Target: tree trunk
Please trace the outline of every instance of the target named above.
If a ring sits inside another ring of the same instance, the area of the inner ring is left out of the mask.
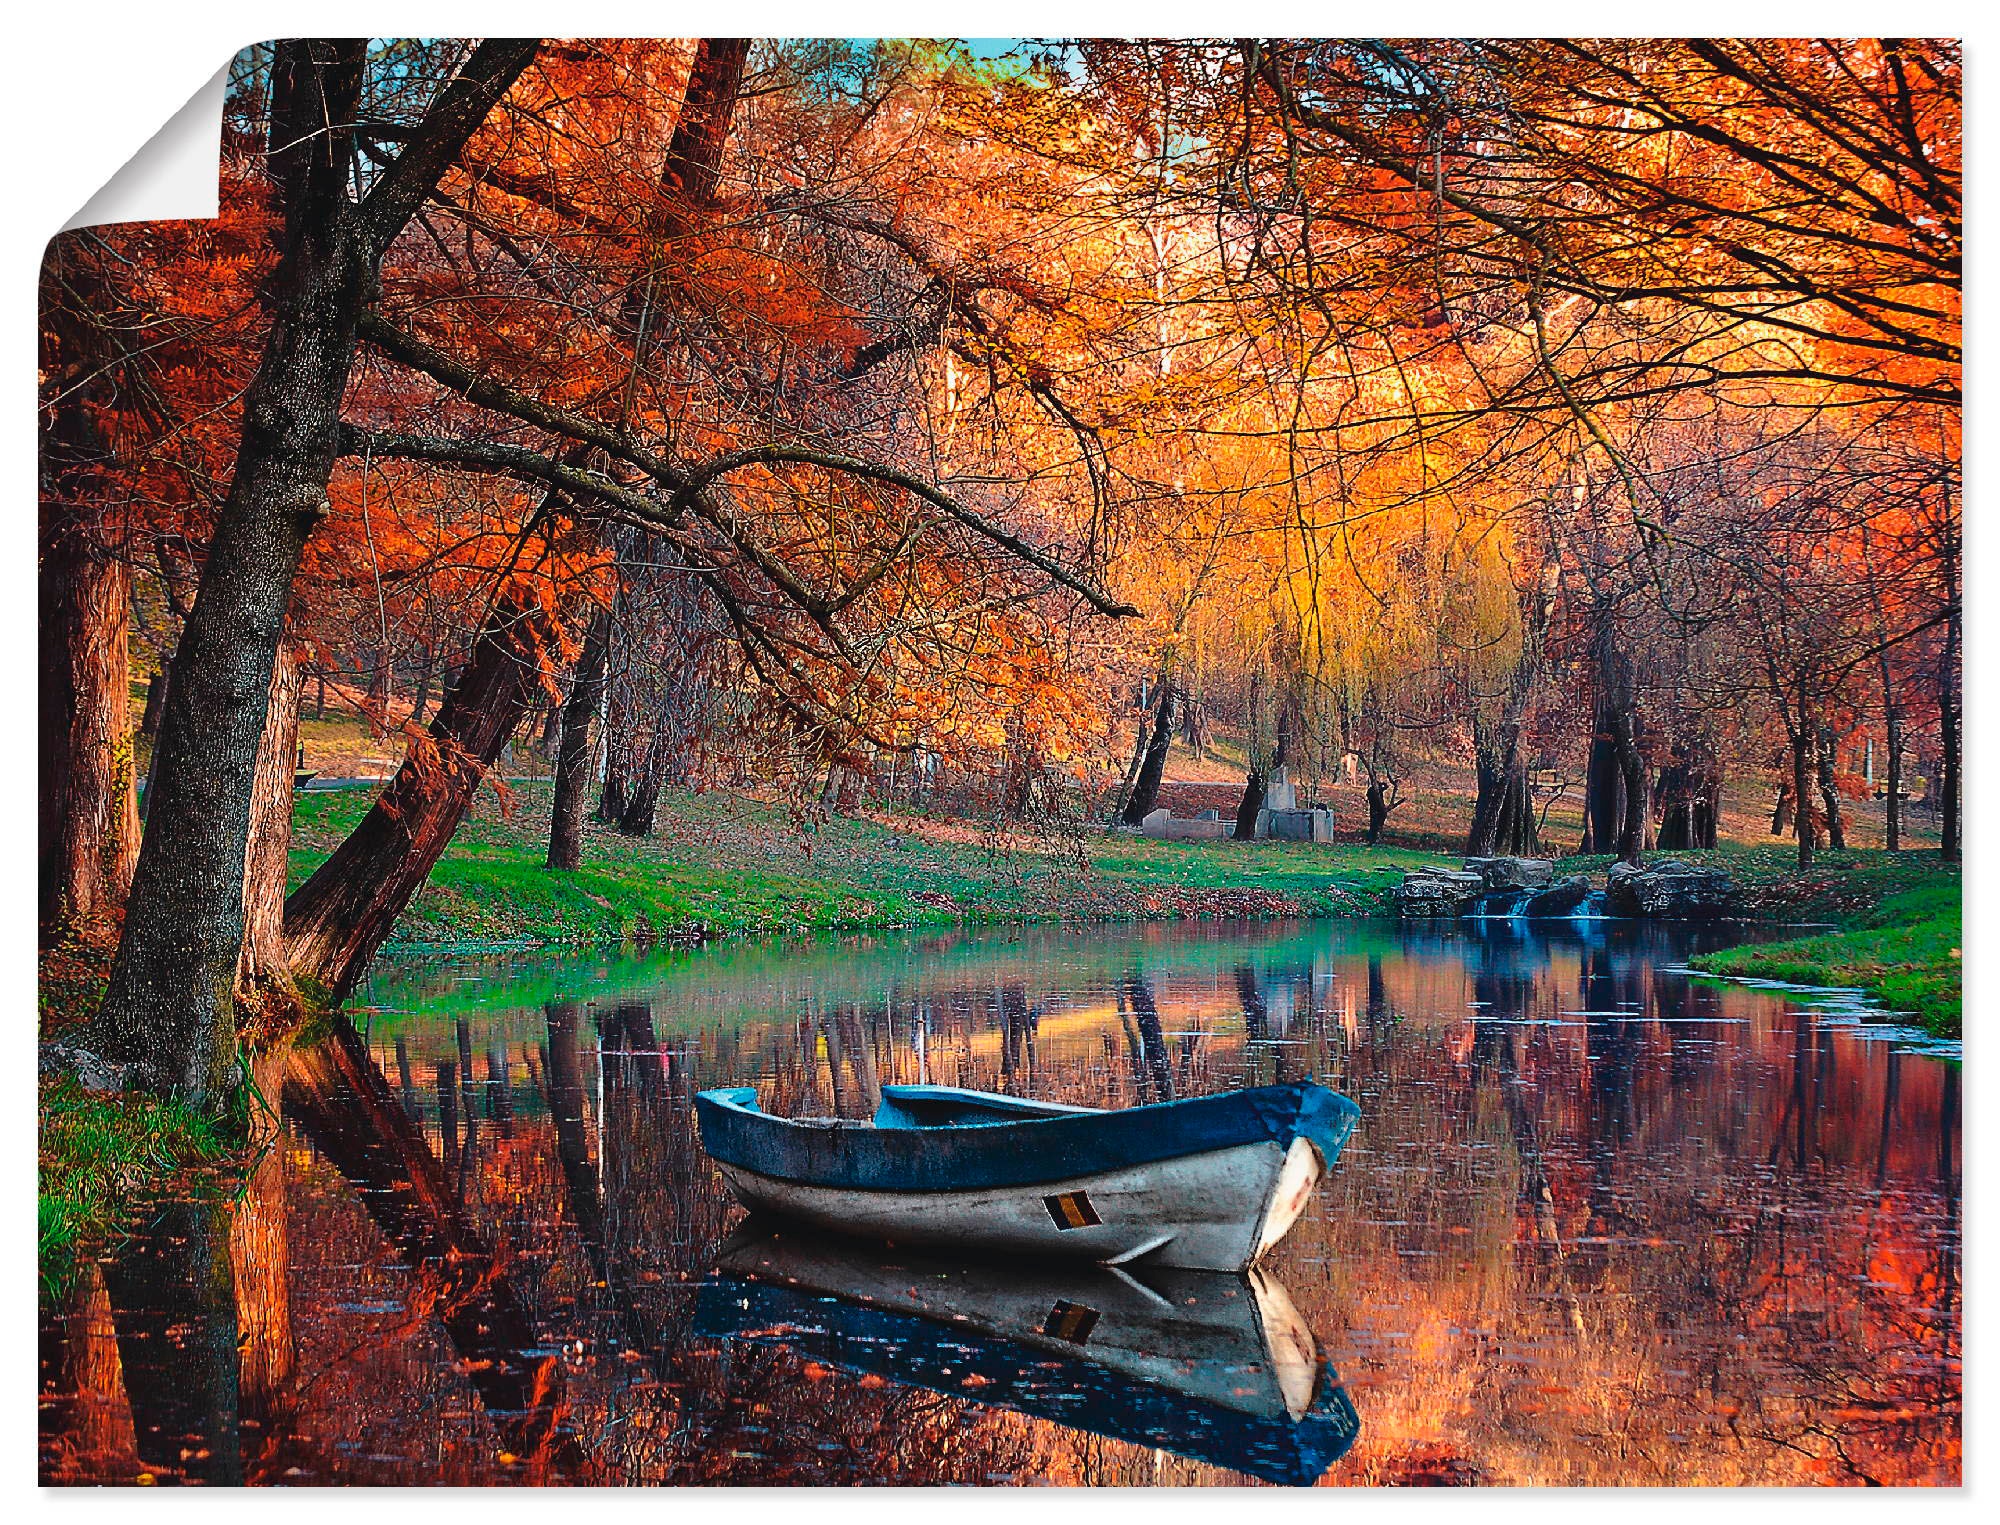
[[[124,904],[141,847],[130,725],[128,653],[129,571],[85,514],[57,504],[40,569],[39,809],[40,921],[45,930],[98,917]]]
[[[1825,825],[1830,851],[1845,851],[1846,845],[1844,813],[1837,787],[1837,764],[1838,756],[1836,739],[1829,727],[1822,727],[1819,734],[1816,773],[1824,814]]]
[[[164,670],[152,675],[148,680],[144,704],[138,730],[140,735],[153,737],[157,735],[164,706],[166,691],[166,675]]]
[[[1464,851],[1467,857],[1512,856],[1535,857],[1541,851],[1528,781],[1526,758],[1519,744],[1519,724],[1513,720],[1493,729],[1476,718],[1473,726],[1477,791],[1474,816]]]
[[[340,445],[340,406],[352,370],[359,313],[374,291],[382,253],[535,50],[533,41],[488,39],[479,46],[362,202],[351,200],[353,139],[324,125],[357,120],[365,71],[365,40],[281,42],[273,65],[272,160],[284,207],[283,250],[272,280],[272,321],[261,364],[244,397],[242,440],[173,669],[148,824],[107,991],[93,1026],[93,1045],[134,1065],[141,1084],[172,1090],[198,1106],[217,1102],[235,1079],[234,980],[243,929],[243,882],[256,763],[281,633],[305,539],[326,511],[328,482]]]
[[[1662,851],[1712,849],[1715,845],[1721,781],[1720,764],[1704,740],[1677,747],[1671,761],[1661,769],[1653,788],[1660,822],[1655,845]]]
[[[1586,768],[1583,838],[1578,849],[1581,854],[1613,852],[1624,810],[1623,779],[1613,732],[1615,719],[1600,705],[1596,715]]]
[[[1885,718],[1887,734],[1885,784],[1885,848],[1892,852],[1901,850],[1903,758],[1905,745],[1901,709],[1897,701],[1885,652],[1882,664]]]
[[[1371,778],[1366,790],[1367,818],[1366,841],[1369,846],[1379,845],[1383,834],[1390,809],[1387,786],[1381,778]]]
[[[602,700],[610,627],[609,611],[600,609],[593,617],[580,653],[570,693],[563,709],[557,755],[547,865],[552,870],[573,871],[580,867],[584,808],[592,761],[591,728]]]
[[[99,424],[100,411],[114,404],[123,350],[107,325],[119,303],[78,235],[63,235],[49,245],[41,274],[43,394],[38,483],[38,912],[43,932],[103,915],[122,905],[130,888],[140,844],[129,714],[130,573],[109,508],[110,488],[103,469],[113,452]]]
[[[1265,775],[1261,770],[1253,769],[1247,774],[1245,787],[1236,813],[1234,835],[1235,840],[1253,840],[1258,817],[1264,802],[1266,787]]]
[[[1945,862],[1959,862],[1961,857],[1960,794],[1961,749],[1958,618],[1955,612],[1948,621],[1945,657],[1940,664],[1938,700],[1941,748],[1941,763],[1939,771],[1940,853]]]
[[[662,785],[658,768],[648,768],[643,773],[627,800],[618,824],[621,834],[634,837],[650,836],[654,830],[657,806]]]
[[[453,689],[420,742],[413,743],[398,773],[356,829],[286,903],[285,924],[294,976],[316,982],[332,1003],[344,1000],[442,854],[480,785],[538,690],[539,653],[548,646],[538,613],[503,598],[495,607]]]
[[[1138,825],[1155,807],[1166,760],[1173,738],[1178,690],[1170,680],[1162,681],[1158,705],[1152,730],[1141,765],[1122,816],[1125,825]]]
[[[298,996],[292,982],[285,930],[285,909],[292,827],[300,692],[296,647],[284,641],[274,663],[265,728],[259,746],[253,787],[250,829],[243,878],[244,936],[238,961],[235,999],[246,1015],[260,1006],[271,1007],[272,1017],[294,1013]]]
[[[1798,867],[1802,872],[1811,868],[1814,860],[1818,827],[1811,801],[1816,771],[1813,754],[1815,747],[1814,732],[1807,718],[1791,735],[1793,762],[1792,793],[1798,849]]]
[[[1613,724],[1613,740],[1620,781],[1620,799],[1622,810],[1617,837],[1608,849],[1623,861],[1636,865],[1641,862],[1646,843],[1648,789],[1645,764],[1637,744],[1637,718],[1630,706],[1619,709]]]

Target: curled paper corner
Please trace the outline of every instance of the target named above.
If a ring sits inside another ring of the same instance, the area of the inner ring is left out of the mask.
[[[226,64],[64,224],[62,232],[84,227],[150,221],[212,219],[219,214],[219,179],[222,113],[232,65]]]

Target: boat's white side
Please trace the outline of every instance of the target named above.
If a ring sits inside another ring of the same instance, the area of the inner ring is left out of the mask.
[[[1286,1148],[1266,1141],[1034,1185],[947,1192],[888,1192],[822,1187],[771,1178],[730,1164],[719,1167],[745,1205],[792,1217],[847,1236],[970,1252],[1067,1257],[1113,1264],[1134,1263],[1243,1272],[1280,1239],[1300,1215],[1324,1167],[1316,1147],[1301,1137]]]

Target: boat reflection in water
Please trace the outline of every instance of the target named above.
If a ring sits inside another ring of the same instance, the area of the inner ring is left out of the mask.
[[[1310,1485],[1352,1446],[1361,1428],[1353,1405],[1282,1285],[1268,1274],[1149,1269],[1135,1274],[1107,1267],[1016,1262],[974,1265],[871,1248],[753,1221],[724,1245],[715,1280],[703,1288],[695,1323],[700,1338],[783,1347],[828,1365],[1021,1412],[1287,1485]]]

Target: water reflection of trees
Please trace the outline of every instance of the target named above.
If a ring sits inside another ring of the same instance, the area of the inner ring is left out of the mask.
[[[507,1475],[622,1482],[941,1481],[1233,1481],[1228,1474],[963,1401],[853,1380],[777,1350],[717,1353],[688,1334],[694,1291],[734,1213],[698,1145],[690,1098],[701,1086],[755,1078],[774,1109],[864,1116],[886,1084],[932,1081],[1116,1105],[1315,1075],[1362,1102],[1363,1128],[1277,1266],[1369,1418],[1332,1482],[1919,1481],[1954,1476],[1958,1451],[1958,1081],[1955,1069],[1865,1046],[1757,998],[1665,976],[1613,939],[1441,935],[1342,950],[1242,940],[1219,960],[1149,959],[1143,945],[1052,981],[1017,956],[940,975],[898,962],[869,995],[798,988],[784,1014],[734,1022],[637,997],[408,1022],[374,1048],[349,1035],[294,1059],[284,1091],[289,1136],[238,1203],[215,1203],[138,1241],[130,1261],[82,1278],[45,1345],[45,1476],[192,1475],[470,1481]],[[171,1314],[182,1333],[164,1362],[165,1334],[127,1335]],[[226,1446],[185,1443],[226,1429]]]

